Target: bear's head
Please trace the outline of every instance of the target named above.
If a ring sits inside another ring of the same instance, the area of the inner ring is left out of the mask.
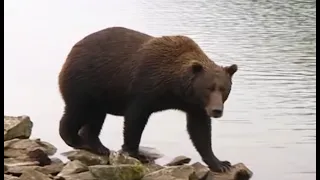
[[[191,70],[193,74],[193,81],[192,85],[193,97],[192,99],[205,110],[209,117],[218,118],[222,117],[224,108],[224,102],[227,100],[231,90],[232,84],[232,78],[234,74],[238,69],[237,65],[233,64],[229,66],[224,67],[213,64],[213,63],[208,66],[204,66],[204,65],[198,62],[191,62]]]

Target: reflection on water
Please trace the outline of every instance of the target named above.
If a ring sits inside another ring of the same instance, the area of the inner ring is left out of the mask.
[[[254,179],[277,179],[286,180],[315,179],[316,175],[316,57],[316,0],[306,1],[290,0],[276,1],[260,0],[256,1],[244,0],[219,1],[181,0],[171,1],[167,0],[155,1],[138,0],[134,1],[96,1],[90,4],[91,1],[77,1],[77,4],[64,1],[47,2],[34,0],[33,4],[29,2],[5,1],[5,76],[4,80],[5,102],[5,113],[10,115],[27,114],[35,121],[33,135],[52,142],[62,151],[69,149],[60,139],[57,129],[63,106],[57,87],[57,76],[66,55],[74,43],[88,33],[113,25],[125,26],[155,35],[172,34],[183,34],[194,38],[212,59],[223,65],[238,64],[239,69],[234,78],[234,86],[226,107],[226,115],[220,120],[213,120],[213,147],[219,158],[229,160],[235,163],[241,161],[248,165],[255,172]],[[172,111],[153,114],[144,134],[141,144],[155,147],[168,156],[160,161],[164,162],[179,154],[184,154],[192,157],[194,161],[200,161],[199,156],[192,146],[185,130],[184,114]],[[118,149],[122,142],[122,117],[108,116],[101,136],[103,143],[114,149]]]

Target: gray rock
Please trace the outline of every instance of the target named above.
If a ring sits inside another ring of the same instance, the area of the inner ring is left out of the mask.
[[[75,161],[71,161],[66,164],[61,171],[57,176],[66,176],[74,174],[76,174],[87,171],[89,170],[87,166],[87,165],[84,164],[78,160],[73,160]]]
[[[157,171],[164,168],[163,166],[156,164],[150,163],[152,164],[144,164],[144,165],[147,169],[147,173],[146,171],[147,174],[150,173]]]
[[[111,152],[109,158],[109,162],[111,165],[128,164],[140,164],[142,163],[138,160],[127,155],[127,154],[120,151],[121,152],[113,152],[115,151]]]
[[[28,153],[29,153],[36,150],[42,150],[44,153],[45,154],[50,156],[55,154],[57,150],[56,147],[55,147],[49,143],[41,141],[39,140],[41,139],[16,139],[18,138],[7,141],[4,142],[4,156],[6,157],[10,157],[15,158],[19,157],[23,155],[28,155]]]
[[[7,172],[11,174],[20,175],[26,171],[29,170],[35,170],[47,175],[51,174],[54,175],[60,172],[64,166],[64,164],[61,160],[57,158],[53,158],[52,161],[53,162],[49,165],[44,166],[30,165],[21,165],[9,166]]]
[[[11,175],[4,174],[4,180],[19,180],[19,178]]]
[[[126,164],[128,165],[99,165],[89,166],[89,169],[93,176],[100,180],[140,180],[144,175],[146,171],[145,167],[141,165],[130,165]]]
[[[8,168],[12,166],[26,166],[39,165],[39,162],[35,161],[30,161],[29,159],[25,159],[21,158],[20,159],[14,158],[4,158],[4,165],[8,167]]]
[[[248,180],[252,177],[253,173],[242,163],[238,163],[238,164],[233,165],[230,171],[224,172],[225,173],[220,173],[209,171],[208,175],[205,180],[242,180]]]
[[[169,175],[160,175],[162,176],[152,177],[148,177],[148,180],[190,180],[187,178],[182,178],[176,177]],[[143,180],[146,178],[141,179]]]
[[[66,156],[70,161],[77,160],[78,160],[88,166],[95,165],[107,165],[109,161],[109,157],[107,156],[103,156],[95,154],[92,153],[84,150],[72,150],[67,152],[61,153],[61,155]]]
[[[98,179],[94,177],[90,171],[84,171],[86,172],[82,172],[80,173],[67,175],[62,177],[63,176],[55,176],[54,179],[57,180],[98,180]]]
[[[183,165],[179,166],[170,166],[159,170],[148,174],[143,177],[142,180],[189,180],[189,179],[194,172],[194,170],[192,166],[188,165]]]
[[[144,155],[150,159],[155,160],[163,157],[164,155],[157,150],[157,149],[149,147],[143,146],[139,146],[139,153]]]
[[[27,170],[25,171],[24,171],[22,175],[19,178],[19,180],[52,180],[49,176],[42,173],[36,170]]]
[[[216,173],[215,172],[209,171],[206,177],[202,179],[207,180],[215,180],[216,178],[215,179]],[[228,178],[225,180],[232,180],[234,179],[230,179]]]
[[[8,166],[4,164],[4,173],[6,173],[8,169]]]
[[[171,161],[167,164],[165,165],[168,166],[176,166],[180,165],[187,164],[191,161],[191,158],[181,155],[182,156],[178,156],[176,157]]]
[[[40,166],[43,166],[51,164],[51,160],[48,156],[43,150],[39,149],[34,149],[36,150],[29,151],[27,154],[28,158],[33,161],[38,161]]]
[[[198,180],[203,179],[206,177],[210,170],[208,167],[200,163],[201,162],[197,162],[191,165],[194,169],[195,173],[193,175],[192,179]]]
[[[4,116],[4,141],[10,140],[16,138],[25,139],[29,138],[32,132],[32,130],[33,124],[28,116]]]
[[[160,158],[163,157],[163,154],[162,154],[154,148],[141,146],[139,148],[139,155],[141,155],[145,157],[148,161],[150,163],[155,163],[155,160]],[[135,163],[135,160],[131,160],[136,158],[130,158],[125,158],[124,160],[126,161],[125,164],[130,164]],[[115,153],[118,153],[125,155],[123,156],[129,157],[128,153],[121,150]],[[123,158],[120,157],[120,162]],[[115,152],[113,152],[114,155]],[[115,157],[110,157],[113,158]],[[111,154],[112,156],[112,153]]]

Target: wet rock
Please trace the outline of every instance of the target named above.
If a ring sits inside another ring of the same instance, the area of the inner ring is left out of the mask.
[[[126,153],[120,151],[118,152],[111,152],[109,158],[109,162],[111,165],[128,164],[140,164],[142,163],[138,160],[134,158],[127,155]]]
[[[160,175],[162,176],[154,177],[150,177],[152,178],[148,177],[148,180],[190,180],[187,178],[179,178],[169,175]],[[143,180],[146,178],[141,179]]]
[[[19,178],[11,175],[4,174],[4,180],[19,180]]]
[[[217,173],[210,171],[209,171],[205,178],[202,179],[207,180],[215,180],[215,174]],[[229,180],[231,179],[226,179]],[[231,180],[233,180],[232,178]]]
[[[4,144],[4,157],[10,157],[15,158],[19,157],[23,155],[28,155],[28,153],[29,153],[38,149],[43,151],[44,153],[45,154],[50,156],[55,154],[57,150],[54,146],[49,143],[42,141],[39,140],[41,139],[33,139],[35,140],[27,139],[11,139],[13,140],[5,141]]]
[[[168,166],[176,166],[180,165],[187,164],[191,161],[191,158],[181,155],[182,156],[178,156],[171,161],[167,164],[165,165]]]
[[[220,173],[209,171],[207,176],[205,180],[248,180],[252,177],[253,173],[242,163],[238,163],[238,164],[233,165],[230,171],[224,173]]]
[[[28,116],[4,116],[4,141],[10,140],[15,138],[26,139],[30,137],[32,130],[33,124]]]
[[[73,160],[75,161],[71,161],[66,164],[61,171],[57,176],[65,176],[69,175],[76,174],[87,171],[89,170],[87,166],[87,165],[84,164],[78,160]]]
[[[100,180],[136,180],[141,179],[144,175],[146,171],[145,167],[141,165],[130,165],[126,164],[128,165],[99,165],[89,166],[89,169],[93,176]]]
[[[72,150],[67,152],[61,153],[61,155],[66,156],[70,161],[77,160],[78,160],[88,166],[95,165],[107,165],[109,161],[109,157],[107,156],[103,156],[95,154],[92,153],[84,150]]]
[[[8,158],[4,158],[4,165],[8,167],[8,168],[12,166],[26,166],[39,165],[39,162],[35,161],[31,161],[28,159],[24,159]]]
[[[241,163],[234,165],[230,171],[225,173],[216,173],[212,172],[205,166],[200,163],[195,163],[191,165],[184,165],[190,163],[191,159],[184,156],[178,156],[164,167],[154,163],[147,163],[143,164],[138,160],[129,156],[125,153],[119,152],[112,152],[109,157],[97,155],[84,150],[73,150],[61,154],[72,160],[65,165],[61,160],[54,158],[50,159],[49,156],[54,155],[57,150],[54,146],[47,142],[41,141],[38,139],[28,139],[30,137],[33,125],[28,116],[4,116],[4,178],[6,180],[49,180],[53,179],[58,180],[139,180],[216,180],[249,180],[252,176],[252,172]],[[148,147],[139,147],[139,153],[147,157],[151,162],[164,156],[155,149]]]
[[[163,166],[156,164],[150,163],[152,164],[144,164],[144,166],[145,166],[147,170],[146,174],[154,172],[164,168]]]
[[[142,180],[189,180],[189,179],[194,172],[194,170],[192,166],[188,165],[183,165],[179,166],[170,166],[159,170],[148,174],[143,177]]]
[[[139,155],[141,155],[145,157],[149,164],[150,163],[155,163],[155,160],[164,156],[158,151],[154,148],[141,146],[139,148]],[[117,151],[119,152],[115,152],[111,153],[111,155],[115,153],[116,153],[116,159],[118,155],[117,153],[119,153],[125,156],[125,158],[124,158],[120,156],[120,159],[114,161],[119,161],[120,164],[124,164],[120,162],[123,161],[125,165],[126,164],[132,164],[137,163],[135,159],[134,161],[135,158],[130,157],[127,152],[123,152],[122,150]],[[112,160],[113,159],[115,158],[111,156]],[[142,164],[147,164],[145,163],[144,163]]]
[[[56,176],[55,175],[54,180],[100,180],[102,179],[98,179],[94,177],[90,171],[84,171],[86,172],[82,172],[80,173],[67,175],[62,177],[63,176]]]
[[[59,159],[57,158],[52,158],[51,160],[51,164],[49,165],[45,165],[47,166],[40,167],[35,170],[37,170],[43,173],[48,174],[55,175],[59,173],[63,168],[65,164]]]
[[[141,146],[139,146],[139,153],[144,155],[145,156],[149,158],[147,159],[155,160],[163,157],[164,155],[157,150],[157,149],[149,147]]]
[[[48,156],[43,150],[39,149],[34,149],[36,150],[29,151],[27,154],[28,158],[33,161],[38,161],[40,166],[43,166],[51,164],[51,160]]]
[[[28,170],[35,170],[47,175],[51,174],[54,175],[55,175],[61,171],[64,165],[64,164],[61,160],[57,158],[53,158],[52,161],[53,162],[49,165],[44,166],[30,165],[17,165],[8,167],[8,168],[7,172],[11,174],[17,175],[21,175],[23,173]]]
[[[199,162],[195,162],[197,163],[194,163],[191,165],[194,169],[194,174],[191,176],[193,176],[192,178],[197,180],[204,179],[206,177],[210,170],[207,166],[204,165]]]
[[[27,170],[23,172],[23,173],[19,178],[19,180],[51,180],[51,178],[49,176],[42,173],[36,170]]]
[[[6,165],[4,165],[4,173],[6,173],[8,169],[8,166]]]

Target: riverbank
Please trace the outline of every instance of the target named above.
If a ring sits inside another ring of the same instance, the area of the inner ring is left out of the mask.
[[[80,180],[214,180],[247,180],[251,178],[252,173],[245,165],[241,163],[234,165],[231,171],[227,173],[212,173],[206,166],[199,162],[189,164],[191,159],[182,155],[175,158],[170,162],[164,165],[160,165],[155,163],[143,164],[139,161],[124,154],[119,152],[113,151],[109,157],[99,156],[83,150],[74,150],[62,153],[62,155],[67,157],[68,161],[64,162],[57,158],[53,157],[57,151],[56,147],[50,143],[38,138],[36,139],[30,139],[32,131],[33,123],[28,116],[4,116],[4,179],[7,180],[64,180],[71,180],[75,179]],[[151,156],[155,159],[161,156],[155,154]]]

